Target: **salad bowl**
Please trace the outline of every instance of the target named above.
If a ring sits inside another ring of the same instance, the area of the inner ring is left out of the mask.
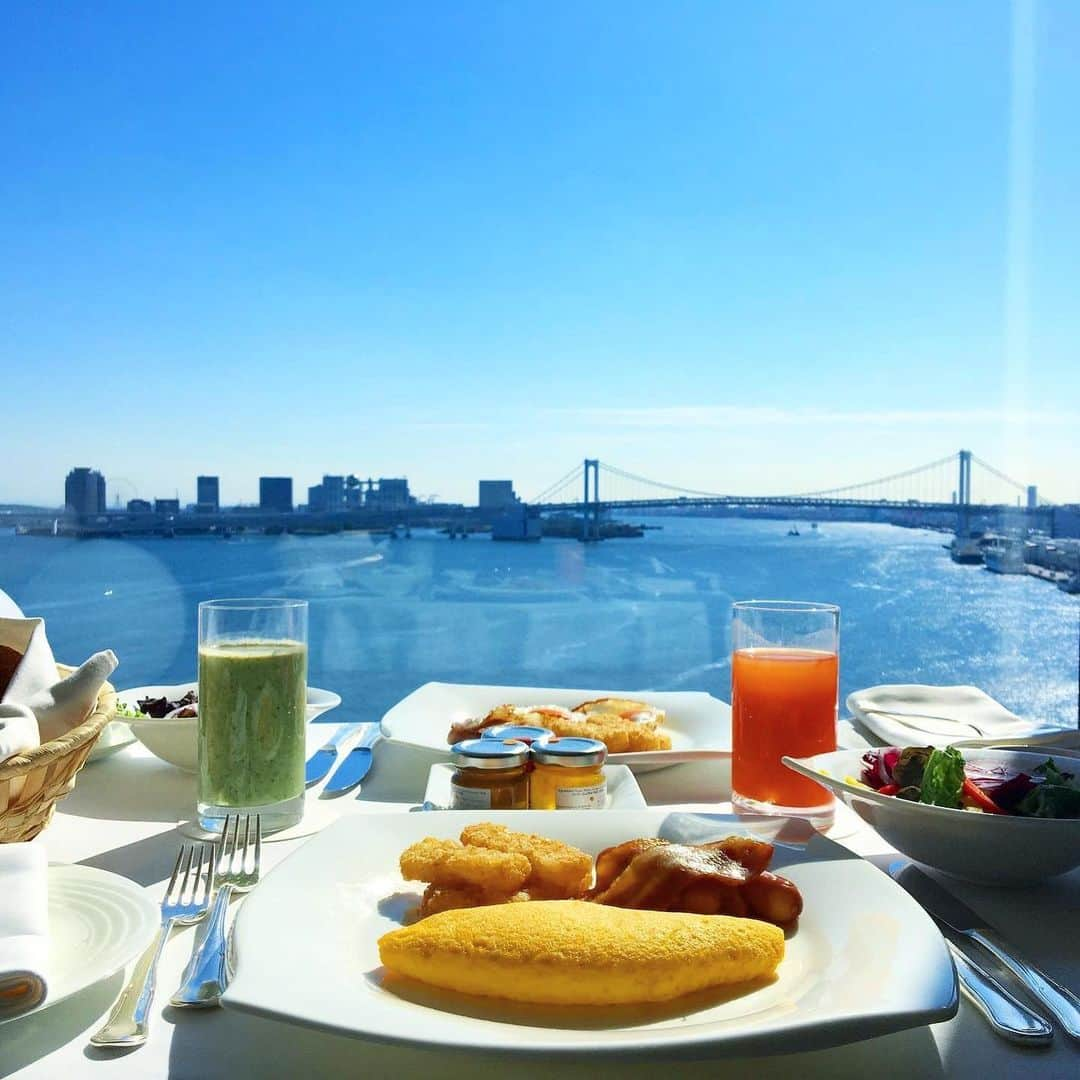
[[[1039,882],[1080,867],[1080,818],[1022,816],[1010,813],[988,813],[928,804],[885,794],[862,782],[864,750],[844,750],[803,758],[783,757],[785,765],[829,789],[896,849],[912,859],[960,879],[993,886],[1023,886]],[[966,748],[962,751],[965,764],[1008,769],[1031,776],[1047,762],[1048,754],[1022,751]],[[1064,771],[1075,771],[1073,758],[1060,760]]]
[[[138,706],[139,699],[164,697],[170,700],[182,698],[187,693],[199,689],[196,681],[181,684],[144,686],[118,692],[118,701],[122,710],[118,718],[129,725],[134,736],[156,756],[186,772],[195,772],[197,768],[198,715],[182,716],[173,714],[184,710],[173,710],[164,717],[152,718],[140,712]],[[340,696],[334,692],[308,686],[305,718],[308,723],[342,703]]]

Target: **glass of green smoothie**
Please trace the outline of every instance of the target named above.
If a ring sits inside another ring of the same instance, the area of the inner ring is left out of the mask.
[[[273,598],[242,598],[206,601],[199,604],[198,813],[202,828],[220,832],[227,814],[238,812],[260,813],[263,833],[289,828],[303,817],[304,801],[308,602]]]

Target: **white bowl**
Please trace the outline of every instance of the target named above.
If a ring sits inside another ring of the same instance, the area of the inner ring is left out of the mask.
[[[197,769],[197,717],[135,718],[122,717],[137,739],[159,758],[185,771],[194,773]],[[172,701],[182,697],[190,690],[198,690],[196,681],[183,684],[146,686],[118,692],[119,701],[133,710],[137,710],[137,700],[149,697],[166,697]],[[307,723],[340,704],[341,698],[337,693],[308,686],[307,690],[306,719]]]
[[[845,782],[844,777],[861,775],[863,750],[845,750],[798,759],[783,757],[784,764],[830,789],[897,850],[915,860],[961,879],[988,885],[1024,886],[1070,871],[1080,864],[1080,819],[1050,819],[980,813],[933,806],[879,794],[863,786]],[[991,762],[1010,765],[1030,773],[1053,753],[966,748],[962,750],[966,760]]]

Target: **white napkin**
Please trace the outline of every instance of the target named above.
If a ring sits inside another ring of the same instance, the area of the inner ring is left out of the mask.
[[[41,618],[29,619],[0,618],[0,644],[23,655],[0,700],[1,705],[17,705],[29,708],[36,718],[40,742],[46,742],[61,736],[84,720],[92,708],[102,684],[117,666],[116,656],[109,650],[96,653],[67,678],[58,681],[55,660],[45,634],[44,622]],[[0,761],[11,755],[3,752],[5,746],[0,743]]]
[[[0,1019],[7,1019],[36,1007],[47,997],[48,927],[47,862],[45,848],[39,843],[0,844],[0,978]]]
[[[972,686],[935,686],[913,684],[909,685],[883,685],[853,692],[847,697],[847,707],[860,722],[889,745],[947,745],[952,743],[1024,738],[1044,729],[1039,725],[1022,720],[980,689]]]
[[[35,714],[28,706],[15,703],[0,704],[0,763],[15,755],[19,754],[38,746],[40,741],[38,723]]]

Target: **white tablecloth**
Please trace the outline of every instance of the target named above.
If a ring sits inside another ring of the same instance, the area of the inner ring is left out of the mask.
[[[447,1077],[582,1078],[617,1076],[622,1080],[655,1077],[665,1066],[654,1061],[552,1062],[407,1049],[353,1040],[222,1010],[173,1010],[167,1001],[187,960],[194,929],[177,932],[163,954],[150,1039],[144,1047],[121,1053],[99,1051],[88,1044],[124,983],[120,974],[39,1013],[0,1026],[0,1075],[39,1078],[176,1076],[187,1078],[277,1076]],[[160,899],[180,841],[176,823],[192,813],[194,778],[162,763],[137,744],[112,757],[85,766],[75,791],[63,802],[45,837],[52,862],[76,862],[116,872],[143,885],[155,900]],[[966,1000],[954,1021],[825,1051],[778,1057],[677,1063],[679,1077],[759,1078],[807,1076],[867,1078],[901,1076],[908,1080],[942,1076],[1000,1080],[1008,1076],[1075,1077],[1080,1074],[1080,1047],[1059,1033],[1049,1051],[1018,1051],[994,1036]],[[1016,891],[954,886],[955,891],[1008,934],[1018,948],[1053,976],[1075,988],[1080,982],[1077,912],[1080,908],[1080,871],[1035,890]],[[375,766],[359,798],[345,797],[326,804],[336,813],[400,812],[421,801],[430,758],[405,748],[384,744],[376,749]],[[721,763],[694,763],[644,775],[638,778],[650,804],[727,810],[729,775]],[[895,855],[874,832],[860,823],[839,840],[884,867]],[[264,868],[271,869],[303,840],[264,844]],[[866,956],[884,980],[889,978],[889,957]]]

